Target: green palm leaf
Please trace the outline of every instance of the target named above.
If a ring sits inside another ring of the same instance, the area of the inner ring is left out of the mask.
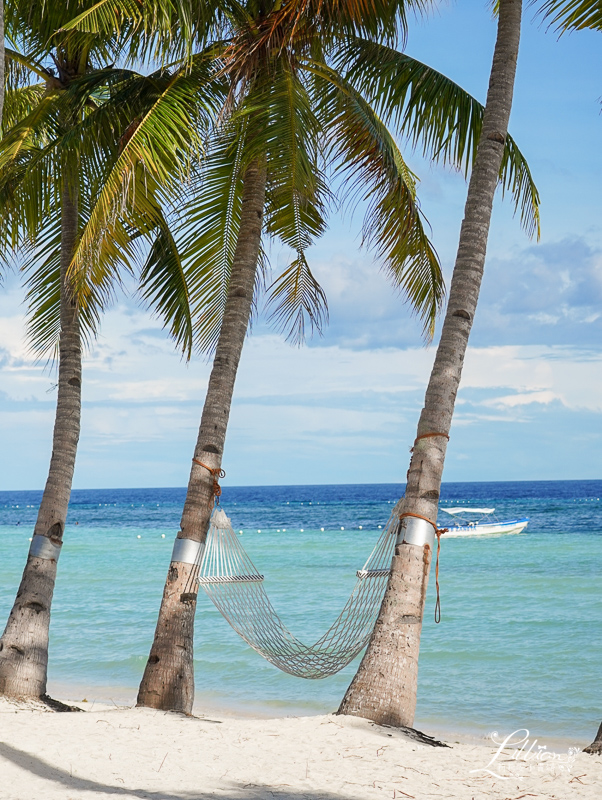
[[[11,89],[5,92],[3,112],[1,129],[3,133],[13,128],[33,111],[39,104],[42,98],[45,88],[43,84],[34,84]]]
[[[312,330],[320,332],[328,320],[326,296],[312,274],[305,256],[305,251],[325,230],[326,200],[330,198],[325,179],[320,167],[318,145],[322,131],[312,105],[312,99],[305,86],[288,64],[283,63],[273,77],[269,99],[267,103],[268,115],[264,130],[265,142],[269,166],[265,227],[268,234],[279,239],[296,253],[292,263],[268,289],[268,306],[271,310],[270,319],[293,342],[300,344],[304,341],[307,320]]]
[[[155,217],[161,220],[158,225],[158,232],[153,242],[147,259],[140,273],[139,292],[146,303],[161,319],[185,357],[189,358],[192,352],[194,336],[194,327],[190,294],[187,275],[178,250],[176,242],[170,230],[169,222],[163,216],[159,208]]]
[[[179,223],[176,235],[191,294],[194,298],[195,335],[196,345],[201,352],[212,352],[218,337],[226,301],[229,278],[239,232],[244,170],[246,163],[247,124],[244,118],[231,121],[215,133],[201,171],[190,184],[178,215]]]
[[[590,29],[602,31],[602,3],[598,0],[548,0],[541,8],[541,13],[550,20],[550,24],[562,33],[572,30],[579,30]]]
[[[454,82],[426,65],[392,48],[357,38],[349,38],[337,56],[336,64],[345,74],[346,79],[380,112],[385,122],[391,121],[413,146],[420,146],[425,156],[433,160],[450,164],[467,174],[475,156],[482,125],[483,106]],[[500,177],[503,186],[512,191],[515,207],[528,234],[539,233],[539,195],[525,160],[512,138],[508,135]]]
[[[125,108],[131,113],[128,128],[122,129],[117,157],[111,162],[73,259],[73,272],[82,300],[89,280],[100,281],[105,252],[114,258],[119,249],[127,247],[128,232],[119,221],[125,218],[134,229],[148,232],[161,222],[154,216],[157,206],[155,198],[147,199],[146,183],[151,182],[162,191],[173,190],[186,180],[195,158],[199,158],[204,146],[204,134],[215,112],[210,103],[220,101],[219,88],[215,88],[208,102],[204,104],[197,102],[198,85],[209,81],[213,73],[211,58],[203,56],[196,59],[193,69],[183,68],[172,74],[162,71],[140,81],[140,91],[135,101]],[[105,103],[87,119],[86,145],[93,150],[96,142],[95,131],[102,131],[105,120],[110,130],[114,128],[113,118],[121,101],[119,93],[112,103]]]
[[[364,241],[371,246],[392,279],[395,286],[403,291],[423,323],[425,336],[433,336],[435,320],[443,300],[443,281],[438,257],[424,229],[422,217],[416,202],[416,178],[406,164],[396,143],[384,124],[371,107],[353,87],[332,70],[313,63],[311,67],[313,73],[322,77],[321,90],[321,113],[329,145],[330,157],[336,159],[346,190],[345,203],[361,201],[368,205],[364,221]]]

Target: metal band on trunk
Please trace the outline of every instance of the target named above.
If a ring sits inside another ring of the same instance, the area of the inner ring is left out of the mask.
[[[61,550],[61,545],[57,545],[51,541],[48,537],[40,534],[34,534],[30,547],[29,554],[34,557],[50,560],[58,561]]]
[[[398,544],[402,542],[409,544],[420,546],[428,545],[433,549],[435,536],[435,528],[431,523],[426,520],[415,517],[408,516],[401,519],[401,525],[397,540]]]
[[[192,564],[200,564],[204,548],[204,544],[190,539],[182,538],[176,538],[173,549],[171,561]]]

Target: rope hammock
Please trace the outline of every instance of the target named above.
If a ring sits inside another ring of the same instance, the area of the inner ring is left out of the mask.
[[[344,608],[331,627],[311,646],[304,645],[286,627],[274,609],[263,587],[264,577],[258,571],[247,554],[224,511],[217,505],[213,512],[204,549],[200,550],[191,578],[196,580],[231,626],[253,649],[281,670],[298,677],[313,679],[323,678],[335,674],[350,662],[367,644],[375,624],[390,572],[390,567],[399,525],[399,516],[392,516],[363,568],[357,571],[357,582]]]

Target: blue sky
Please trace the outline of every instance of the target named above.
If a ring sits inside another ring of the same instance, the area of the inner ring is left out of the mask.
[[[542,238],[538,244],[524,235],[508,200],[496,199],[484,282],[460,392],[444,476],[449,481],[599,478],[602,437],[602,164],[600,100],[602,93],[601,35],[582,33],[559,39],[540,24],[531,5],[526,9],[511,131],[530,164],[542,196]],[[310,253],[311,265],[329,295],[330,327],[301,350],[287,345],[260,320],[246,344],[236,391],[224,460],[230,485],[305,483],[394,482],[403,480],[435,347],[423,348],[419,327],[359,242],[359,220],[332,219],[330,232]],[[105,317],[100,337],[85,362],[83,427],[74,487],[182,486],[186,484],[210,366],[200,359],[184,365],[157,323],[134,302],[122,300]],[[32,360],[23,343],[22,292],[15,278],[8,278],[0,294],[0,490],[43,487],[49,458],[55,397],[53,374]],[[445,73],[484,101],[495,34],[488,4],[471,0],[443,4],[427,19],[412,24],[407,51]],[[405,149],[408,160],[421,179],[419,194],[448,278],[453,264],[466,191],[463,176],[429,164]],[[274,265],[282,264],[287,255],[276,250],[270,254]]]

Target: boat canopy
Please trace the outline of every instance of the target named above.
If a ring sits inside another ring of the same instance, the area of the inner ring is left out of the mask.
[[[444,508],[440,510],[453,515],[463,513],[473,513],[490,514],[494,512],[496,508]]]

